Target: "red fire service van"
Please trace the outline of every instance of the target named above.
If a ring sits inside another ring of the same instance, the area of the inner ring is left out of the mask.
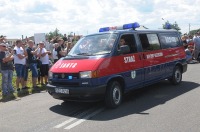
[[[187,69],[186,56],[179,33],[174,30],[146,30],[135,29],[141,26],[136,22],[129,24],[125,24],[120,27],[110,27],[100,28],[99,33],[88,35],[81,38],[75,45],[68,54],[68,55],[62,58],[53,65],[49,71],[49,84],[47,85],[47,89],[50,95],[57,99],[60,99],[66,101],[88,101],[105,100],[106,107],[114,108],[121,105],[123,94],[131,90],[141,88],[145,86],[153,84],[165,79],[167,79],[174,85],[180,84],[182,80],[182,73],[186,72]]]

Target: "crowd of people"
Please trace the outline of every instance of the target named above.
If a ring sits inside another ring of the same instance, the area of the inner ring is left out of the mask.
[[[50,41],[42,42],[42,41],[37,44],[35,44],[33,40],[28,40],[24,41],[20,40],[16,40],[15,44],[11,46],[9,46],[6,42],[6,37],[4,36],[0,36],[0,67],[2,78],[2,97],[5,98],[12,96],[14,92],[18,92],[24,90],[26,90],[30,87],[27,87],[27,80],[29,72],[29,71],[32,72],[32,87],[33,91],[38,91],[39,89],[38,85],[46,85],[48,82],[48,72],[51,65],[61,58],[61,57],[66,56],[72,47],[73,46],[72,41],[68,41],[68,39],[65,34],[64,37],[55,37]],[[14,88],[12,84],[13,72],[16,72],[16,87]]]
[[[181,38],[183,42],[184,48],[185,46],[186,58],[188,63],[198,63],[200,60],[200,32],[196,32],[193,36],[191,35],[184,34]]]

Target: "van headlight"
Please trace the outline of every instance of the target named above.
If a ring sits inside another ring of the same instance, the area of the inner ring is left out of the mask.
[[[97,71],[82,71],[84,72],[80,72],[80,78],[96,78],[97,76]]]
[[[48,74],[48,78],[51,79],[53,78],[53,72],[49,71]]]

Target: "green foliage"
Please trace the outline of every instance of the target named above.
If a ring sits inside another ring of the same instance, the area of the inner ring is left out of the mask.
[[[32,92],[32,72],[28,72],[27,85],[25,85],[31,88],[29,89],[28,90],[28,94],[31,94]],[[14,71],[13,73],[12,84],[15,90],[16,90],[16,80],[17,76],[16,78],[16,72]],[[0,101],[2,96],[2,91],[1,87],[2,85],[2,76],[0,72]],[[45,86],[39,85],[40,89],[43,90],[45,89]],[[15,94],[16,97],[19,97],[17,96],[19,95]],[[21,85],[20,86],[21,88]]]
[[[178,31],[181,30],[176,21],[174,22],[174,24],[171,24],[169,21],[166,21],[165,24],[163,24],[163,29],[169,29],[169,27],[170,27],[170,29],[174,29]],[[170,26],[169,25],[170,25]],[[168,27],[168,28],[167,27]]]
[[[46,34],[46,38],[48,38],[49,42],[52,38],[57,37],[63,37],[63,36],[59,31],[57,28],[52,32],[51,30],[50,32]]]
[[[200,27],[199,29],[193,30],[192,29],[189,33],[190,35],[194,35],[196,32],[200,32]]]

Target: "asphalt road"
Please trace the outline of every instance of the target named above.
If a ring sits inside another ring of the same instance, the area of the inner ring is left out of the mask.
[[[27,96],[18,101],[0,102],[0,132],[61,132],[65,131],[80,132],[149,132],[200,132],[200,64],[189,64],[187,72],[183,74],[183,81],[181,85],[175,86],[171,85],[167,80],[154,85],[152,85],[143,89],[132,92],[125,97],[121,106],[116,109],[105,109],[103,102],[89,103],[65,102],[54,99],[45,91]]]

